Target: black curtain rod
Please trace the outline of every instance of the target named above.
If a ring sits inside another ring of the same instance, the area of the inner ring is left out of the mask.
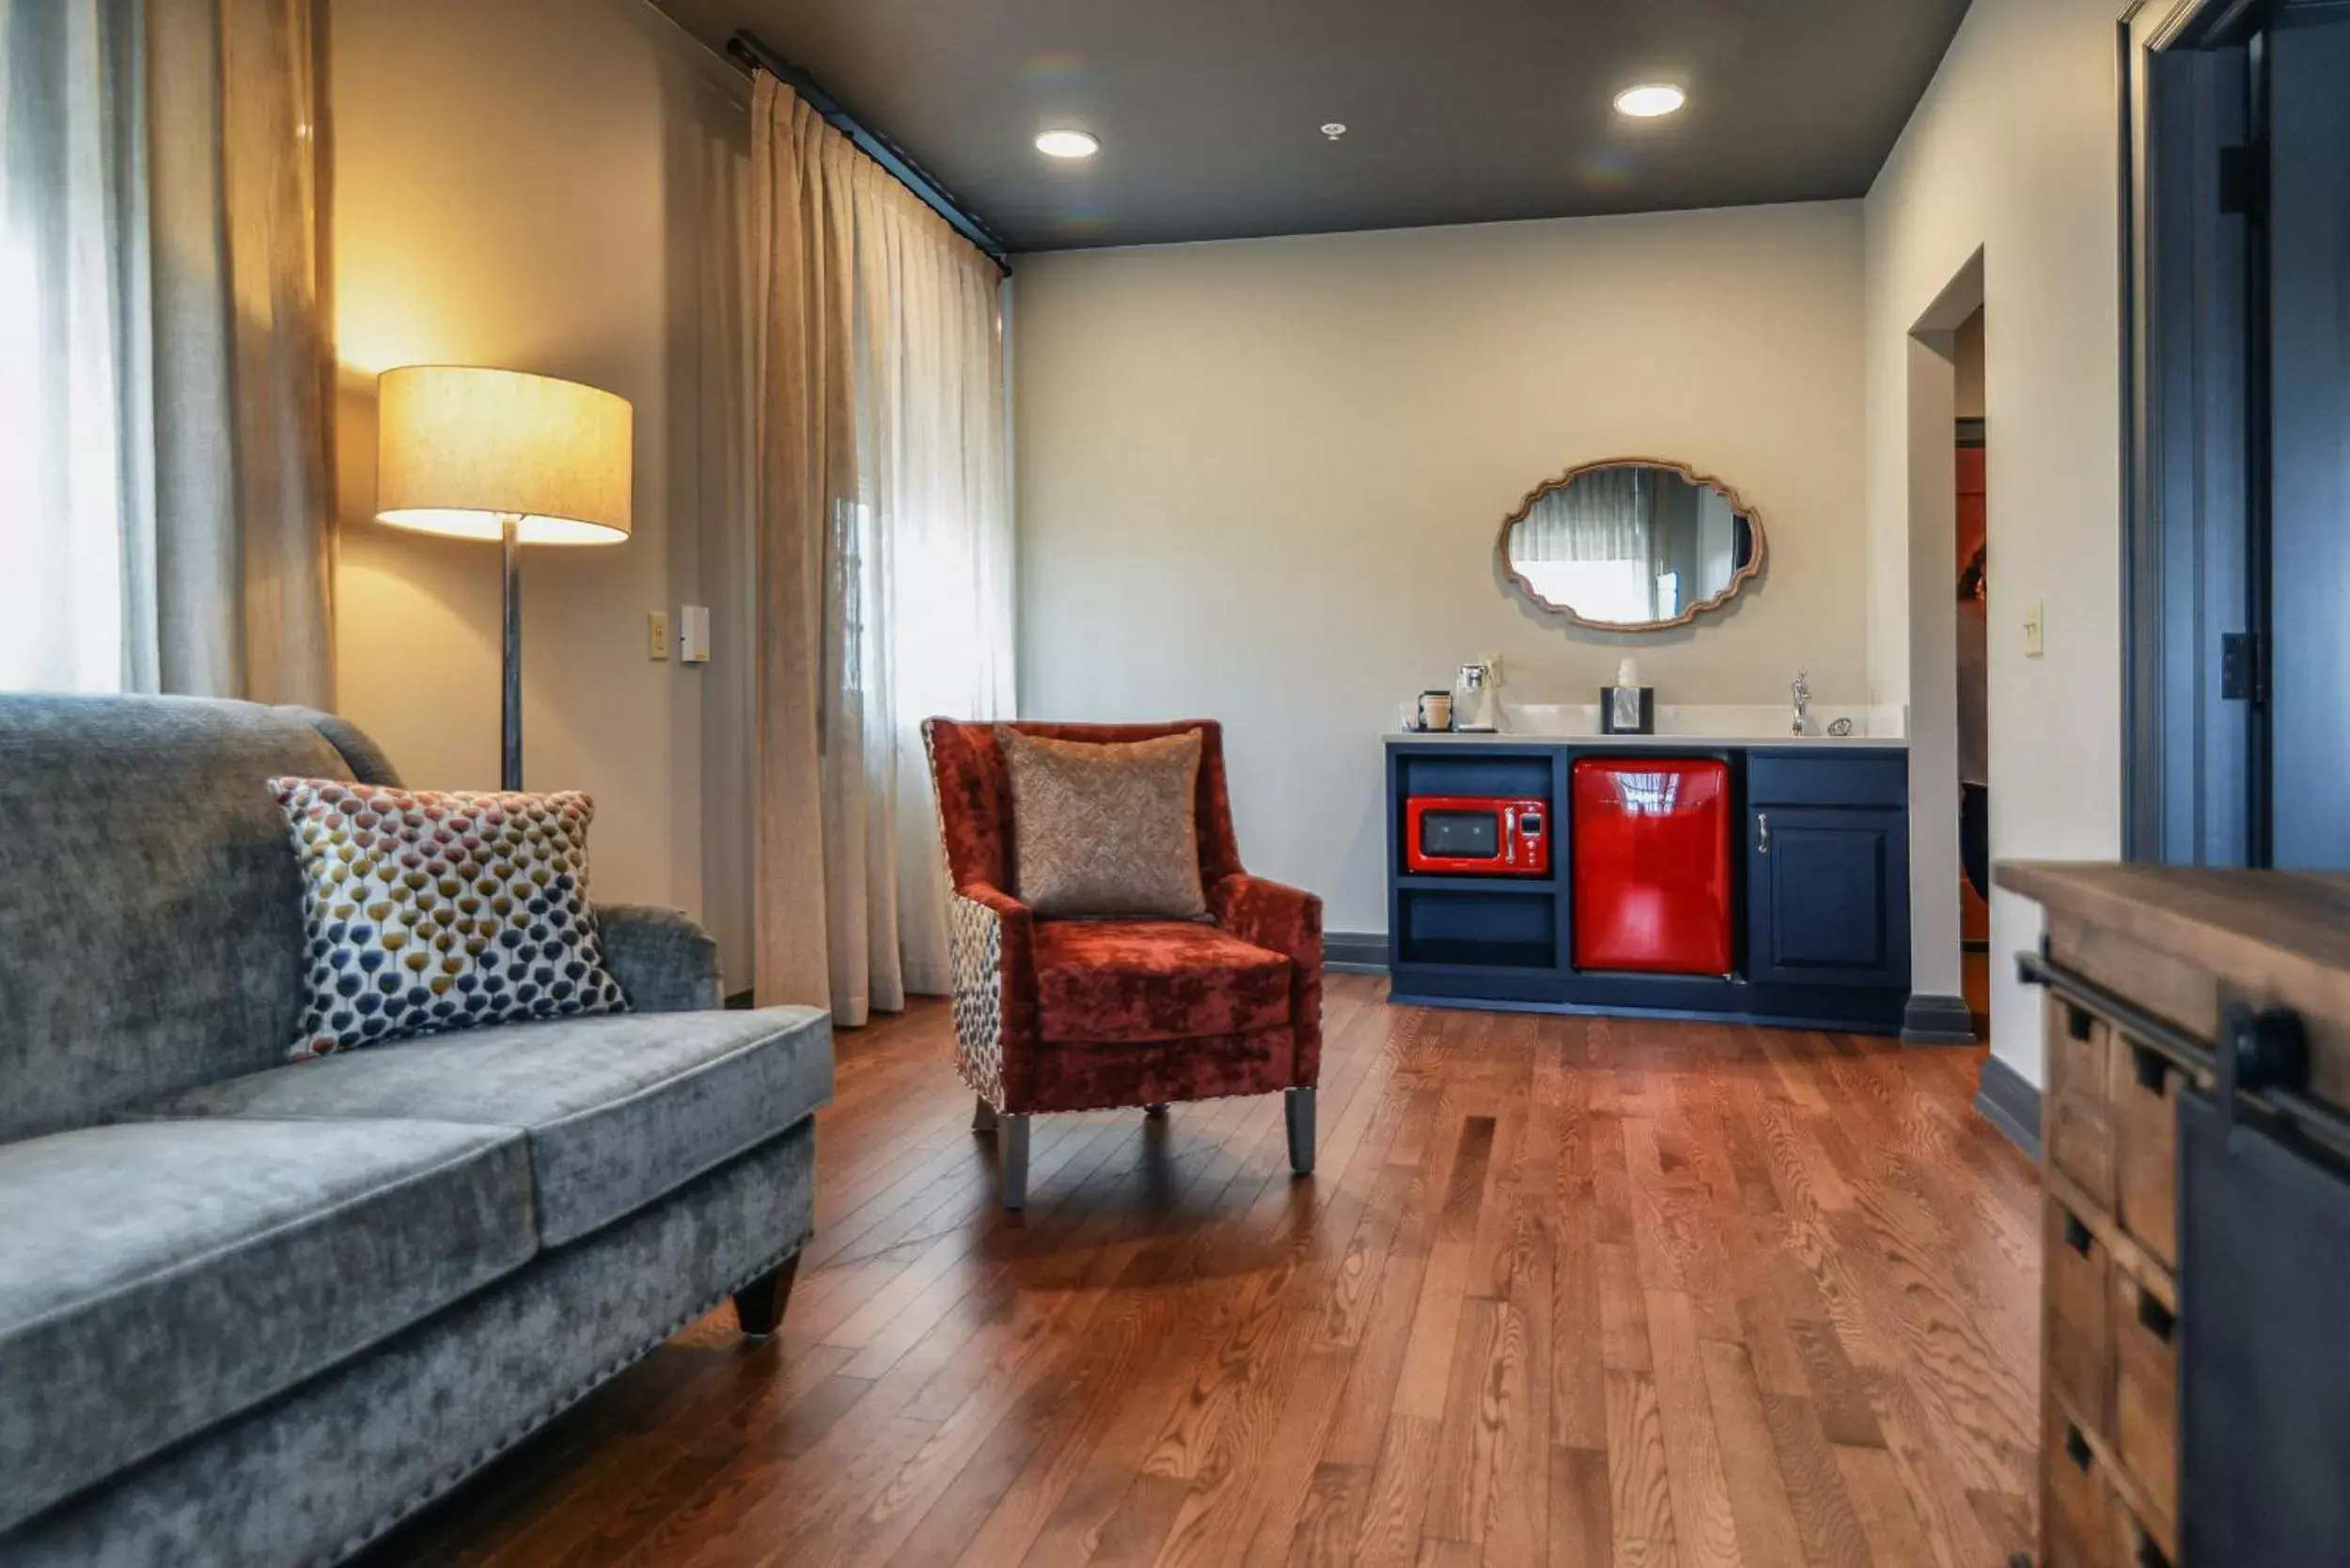
[[[883,134],[867,127],[808,74],[745,30],[738,30],[728,42],[727,54],[749,70],[763,70],[788,85],[820,115],[946,220],[1009,275],[1012,271],[1007,246],[983,222],[962,206],[912,158]]]

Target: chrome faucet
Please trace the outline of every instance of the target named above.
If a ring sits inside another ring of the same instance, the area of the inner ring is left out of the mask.
[[[1792,735],[1801,736],[1807,733],[1807,711],[1811,693],[1808,683],[1808,672],[1799,670],[1792,684],[1793,715]]]

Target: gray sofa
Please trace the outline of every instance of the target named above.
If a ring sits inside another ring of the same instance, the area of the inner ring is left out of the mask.
[[[172,698],[0,697],[0,1564],[308,1565],[343,1560],[732,1294],[745,1332],[772,1332],[812,1216],[813,1113],[832,1090],[830,1023],[811,1009],[722,1011],[713,945],[682,915],[605,906],[597,918],[631,1012],[451,1033],[289,1065],[305,962],[299,875],[267,777],[288,774],[398,782],[371,742],[340,720],[302,711]]]

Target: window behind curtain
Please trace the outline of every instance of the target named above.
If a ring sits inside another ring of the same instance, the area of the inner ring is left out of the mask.
[[[119,61],[111,51],[112,8],[92,0],[0,0],[0,689],[118,690],[123,684],[122,505],[119,431],[118,279],[124,258],[118,220],[121,127],[108,110]]]

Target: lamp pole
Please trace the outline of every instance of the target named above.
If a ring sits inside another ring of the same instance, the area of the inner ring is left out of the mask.
[[[523,775],[520,579],[519,514],[500,513],[503,563],[503,670],[501,762],[501,790],[516,792],[524,789]]]

